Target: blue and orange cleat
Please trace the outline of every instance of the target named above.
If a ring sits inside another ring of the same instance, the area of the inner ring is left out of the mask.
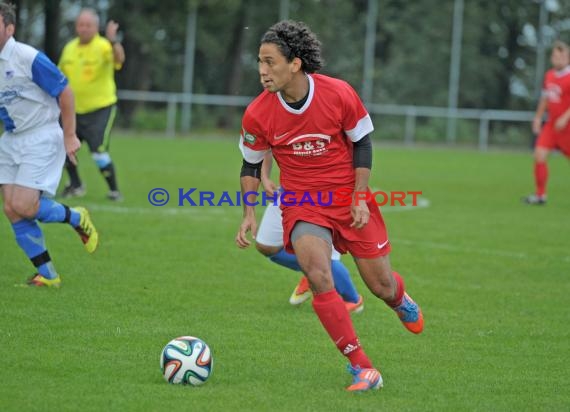
[[[419,334],[423,331],[424,321],[422,312],[420,308],[411,298],[405,291],[400,305],[392,309],[396,312],[402,323],[409,331],[415,334]]]
[[[383,380],[381,375],[379,371],[373,368],[361,368],[358,366],[353,367],[348,363],[347,368],[348,372],[353,375],[353,381],[351,385],[346,388],[349,391],[356,392],[360,392],[367,391],[373,389],[377,390],[383,387]]]
[[[52,287],[59,288],[61,284],[61,279],[59,275],[53,279],[49,279],[45,277],[40,274],[36,274],[28,279],[26,283],[28,286],[35,287]]]
[[[292,305],[299,305],[303,303],[307,300],[312,296],[312,291],[311,291],[308,279],[306,276],[302,276],[298,284],[295,288],[291,296],[290,295],[289,303]]]
[[[356,303],[352,302],[344,301],[345,305],[349,313],[358,313],[362,312],[364,308],[362,295],[359,295],[359,299]]]
[[[80,214],[80,221],[79,225],[74,229],[79,235],[88,253],[93,253],[96,249],[98,245],[98,233],[95,227],[92,222],[88,212],[85,208],[81,207],[76,207],[73,209]]]

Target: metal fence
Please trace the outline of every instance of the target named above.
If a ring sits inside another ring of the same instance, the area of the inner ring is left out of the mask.
[[[400,105],[368,104],[367,108],[371,114],[382,115],[402,116],[404,120],[404,143],[412,146],[416,140],[416,121],[418,117],[475,120],[479,122],[478,137],[478,148],[483,151],[489,149],[489,142],[490,122],[495,121],[522,122],[531,122],[535,112],[526,111],[464,109],[458,109],[439,107]],[[177,114],[179,105],[184,105],[184,110],[190,112],[191,105],[204,105],[245,107],[252,101],[254,97],[218,95],[160,92],[121,90],[117,93],[120,100],[140,101],[145,102],[163,103],[167,105],[165,135],[170,136],[176,135]],[[447,142],[454,143],[454,137],[448,137]]]

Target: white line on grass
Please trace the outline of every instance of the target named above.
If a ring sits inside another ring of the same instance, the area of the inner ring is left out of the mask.
[[[515,252],[496,250],[476,248],[461,247],[445,243],[424,241],[417,241],[397,238],[399,239],[391,239],[392,241],[408,245],[428,247],[428,248],[445,250],[455,252],[475,253],[489,255],[505,257],[510,257],[520,259],[524,259],[528,258],[528,255],[522,252]]]
[[[419,241],[398,238],[390,240],[394,242],[413,246],[417,246],[454,252],[474,254],[503,257],[523,260],[531,258],[535,256],[522,252],[507,251],[491,249],[483,249],[476,247],[471,248],[458,246],[439,242]],[[556,260],[561,260],[565,262],[570,262],[570,256],[560,256],[558,257],[551,257]],[[543,258],[543,256],[536,255],[537,258]]]
[[[392,212],[414,211],[422,208],[426,208],[430,207],[430,202],[428,199],[421,197],[417,197],[417,202],[416,206],[408,204],[404,206],[381,206],[380,208],[382,213]]]
[[[89,210],[122,214],[156,215],[173,216],[179,216],[183,215],[193,218],[202,218],[205,216],[212,216],[217,218],[224,218],[228,213],[228,209],[219,207],[170,207],[166,206],[158,207],[139,207],[112,205],[93,204],[87,204],[86,206]],[[235,210],[241,212],[240,207]]]

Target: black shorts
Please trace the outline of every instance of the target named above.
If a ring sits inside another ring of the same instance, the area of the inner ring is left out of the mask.
[[[109,149],[109,141],[110,133],[116,114],[116,105],[112,105],[95,111],[84,114],[76,114],[76,133],[79,139],[87,143],[91,152],[107,152]]]

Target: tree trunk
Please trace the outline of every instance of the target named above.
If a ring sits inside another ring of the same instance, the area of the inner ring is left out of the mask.
[[[53,62],[57,62],[59,57],[59,42],[58,33],[60,25],[60,0],[45,0],[44,6],[45,18],[44,52]]]
[[[234,20],[234,24],[232,29],[233,33],[232,38],[236,40],[229,44],[229,49],[227,55],[230,56],[230,66],[231,70],[228,76],[228,81],[226,87],[226,94],[231,95],[237,95],[241,94],[240,85],[241,87],[243,72],[243,66],[241,59],[248,31],[244,28],[248,27],[251,14],[251,0],[244,0],[243,4]],[[224,115],[219,119],[219,126],[222,128],[234,128],[233,122],[236,112],[236,107],[230,106],[224,111]]]

